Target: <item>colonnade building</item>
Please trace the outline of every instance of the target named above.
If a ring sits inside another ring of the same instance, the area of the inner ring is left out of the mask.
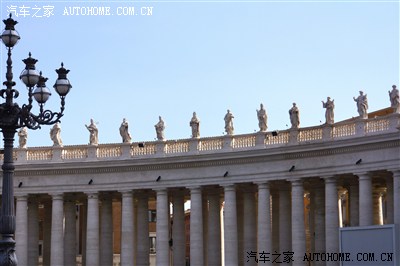
[[[395,224],[400,225],[400,139],[399,132],[400,114],[388,108],[365,119],[352,119],[347,121],[310,127],[240,135],[146,142],[55,147],[35,147],[15,150],[16,173],[14,178],[16,205],[16,253],[20,265],[48,265],[57,266],[84,265],[88,266],[109,265],[156,265],[160,266],[175,265],[217,266],[256,265],[271,265],[273,260],[281,265],[339,265],[338,261],[321,260],[309,262],[303,260],[306,253],[339,253],[339,227]],[[190,200],[190,229],[185,227],[185,202]],[[149,227],[149,210],[155,210],[156,216]],[[148,240],[150,236],[156,237],[155,244]]]

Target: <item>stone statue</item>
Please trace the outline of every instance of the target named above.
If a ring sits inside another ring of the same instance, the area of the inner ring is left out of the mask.
[[[158,140],[163,141],[165,139],[164,132],[165,128],[165,124],[162,118],[161,117],[160,115],[159,117],[159,121],[155,126],[157,138]]]
[[[334,122],[334,109],[335,105],[334,104],[334,100],[330,100],[332,99],[329,97],[327,97],[327,101],[326,102],[322,101],[323,107],[324,108],[326,108],[325,116],[326,120],[325,124],[333,124]]]
[[[122,142],[125,143],[130,143],[132,139],[128,129],[128,123],[126,119],[124,118],[120,126],[119,131],[122,138]]]
[[[290,118],[291,124],[291,128],[299,128],[300,122],[300,116],[298,106],[297,108],[296,103],[293,103],[293,105],[291,109],[289,111]]]
[[[229,135],[233,135],[234,133],[233,119],[234,117],[232,113],[230,113],[230,110],[227,110],[227,113],[224,118],[225,122],[225,132]]]
[[[88,130],[90,134],[89,143],[89,145],[98,145],[98,130],[95,124],[93,119],[90,120],[90,125],[85,125]]]
[[[50,137],[53,142],[53,146],[62,146],[62,142],[60,132],[61,134],[61,130],[60,123],[57,123],[51,128],[50,133]]]
[[[18,131],[19,141],[19,148],[26,149],[27,147],[27,142],[28,134],[27,127],[23,127]]]
[[[267,131],[267,113],[263,106],[262,102],[260,105],[260,110],[256,110],[259,123],[258,123],[260,130],[260,132],[264,132]]]
[[[399,91],[396,87],[396,85],[393,85],[392,87],[392,91],[389,91],[389,95],[391,104],[391,106],[394,110],[394,112],[399,113],[400,113],[400,104]]]
[[[193,117],[192,117],[190,122],[190,126],[192,129],[192,138],[198,138],[200,137],[200,133],[199,129],[200,121],[197,117],[196,112],[193,112]]]
[[[357,104],[357,110],[359,114],[360,118],[365,119],[369,118],[368,117],[368,112],[367,114],[368,106],[368,102],[366,93],[365,96],[363,92],[364,91],[359,91],[360,95],[357,98],[353,97],[354,100]]]

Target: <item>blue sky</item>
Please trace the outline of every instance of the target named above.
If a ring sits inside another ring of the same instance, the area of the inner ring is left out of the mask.
[[[89,134],[84,125],[92,118],[98,123],[100,143],[121,143],[118,128],[124,117],[128,120],[133,141],[152,141],[156,136],[154,127],[160,114],[166,123],[166,139],[189,138],[191,133],[189,122],[194,110],[201,121],[200,132],[202,137],[222,135],[224,130],[223,118],[228,108],[234,115],[235,134],[251,133],[258,129],[256,110],[262,102],[268,111],[268,130],[283,130],[290,124],[288,111],[296,101],[301,113],[300,127],[306,127],[321,124],[324,120],[324,110],[321,103],[328,95],[336,101],[335,120],[339,121],[358,115],[353,97],[362,89],[368,96],[370,111],[381,109],[389,106],[388,92],[393,84],[399,85],[399,1],[126,1],[66,1],[48,0],[42,1],[2,0],[1,13],[3,19],[7,18],[9,10],[14,10],[13,17],[20,23],[16,26],[22,40],[13,49],[14,79],[21,94],[17,100],[20,105],[26,101],[26,90],[18,78],[25,65],[20,61],[27,57],[29,51],[38,61],[37,66],[49,79],[47,86],[51,89],[57,76],[53,69],[59,68],[61,60],[70,71],[69,78],[73,87],[67,98],[66,110],[61,125],[64,145],[88,144]],[[52,145],[49,135],[50,126],[43,126],[41,130],[29,131],[28,146],[45,146]],[[85,7],[109,7],[111,16],[65,15],[70,7],[79,7],[83,13]],[[6,48],[2,45],[0,67],[1,81],[5,79]],[[45,107],[58,110],[59,100],[55,91]],[[137,16],[118,16],[126,7],[134,7]],[[51,7],[52,13],[49,17],[44,16],[44,9]],[[152,7],[152,15],[145,12]]]

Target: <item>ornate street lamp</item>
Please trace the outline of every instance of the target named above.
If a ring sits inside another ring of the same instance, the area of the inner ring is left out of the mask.
[[[17,265],[17,259],[15,253],[15,242],[13,238],[15,231],[14,194],[13,187],[13,176],[15,167],[13,161],[13,146],[15,134],[18,128],[25,127],[32,129],[38,129],[42,125],[50,125],[59,122],[63,114],[65,103],[65,98],[72,86],[67,78],[68,71],[61,63],[61,68],[57,69],[58,77],[55,83],[54,87],[61,99],[61,105],[60,112],[54,112],[44,109],[45,102],[50,98],[51,92],[46,86],[47,77],[46,79],[35,69],[36,59],[32,58],[30,53],[28,58],[23,60],[26,66],[19,77],[28,89],[28,104],[23,104],[21,108],[13,99],[19,97],[19,92],[13,88],[16,84],[13,80],[11,50],[21,37],[15,29],[16,21],[12,19],[10,14],[9,18],[3,21],[5,25],[5,29],[1,35],[1,40],[8,49],[6,80],[3,84],[6,88],[0,90],[0,96],[6,101],[0,104],[0,128],[3,134],[4,140],[4,158],[2,167],[3,171],[2,200],[0,222],[0,233],[3,237],[0,241],[0,265]],[[33,98],[39,103],[40,111],[37,115],[31,113]]]

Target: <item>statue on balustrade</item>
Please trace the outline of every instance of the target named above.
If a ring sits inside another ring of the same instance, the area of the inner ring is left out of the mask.
[[[62,146],[61,134],[61,130],[60,123],[57,123],[51,128],[50,133],[50,137],[53,142],[53,146]]]
[[[193,112],[193,117],[192,117],[190,122],[190,126],[192,129],[192,138],[198,138],[200,137],[200,133],[199,129],[200,121],[197,117],[196,112]]]
[[[268,119],[266,110],[264,108],[262,102],[260,105],[260,110],[256,110],[257,114],[257,116],[259,123],[258,123],[260,130],[260,132],[264,132],[267,131],[267,119]]]
[[[400,113],[400,104],[399,91],[396,87],[396,85],[393,85],[392,87],[392,91],[389,91],[389,95],[391,104],[391,106],[394,110],[394,112],[399,113]]]
[[[120,126],[119,131],[122,138],[122,142],[125,143],[130,143],[132,139],[128,129],[128,121],[124,118]]]
[[[326,120],[325,124],[334,124],[334,109],[335,105],[334,104],[334,100],[330,100],[332,99],[329,97],[327,97],[327,101],[326,102],[322,101],[323,107],[324,108],[326,108],[325,116]]]
[[[366,93],[365,96],[363,92],[364,91],[359,91],[359,95],[360,94],[357,98],[353,97],[353,98],[357,105],[357,110],[359,114],[360,118],[365,119],[369,118],[368,117],[368,112],[367,114],[368,106],[368,102]]]
[[[293,103],[293,105],[291,109],[289,111],[291,126],[292,129],[299,128],[300,122],[300,115],[298,107],[297,108],[296,103]]]
[[[234,133],[233,119],[234,117],[230,110],[227,110],[227,113],[224,118],[225,122],[225,132],[229,135],[233,135]]]
[[[85,125],[88,130],[90,134],[89,139],[89,145],[98,145],[98,130],[96,125],[95,124],[93,119],[90,120],[90,125]]]
[[[26,149],[27,147],[27,142],[28,134],[27,127],[23,127],[18,131],[19,141],[19,148]]]
[[[165,124],[162,118],[161,117],[160,115],[159,117],[159,121],[155,126],[157,138],[158,140],[162,141],[166,138],[164,136]]]

